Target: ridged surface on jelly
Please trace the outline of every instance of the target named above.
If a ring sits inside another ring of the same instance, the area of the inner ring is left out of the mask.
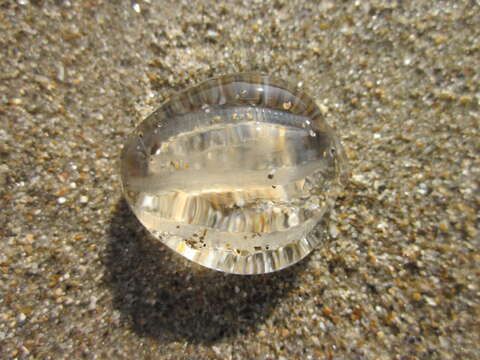
[[[311,251],[320,241],[319,224],[330,207],[343,172],[343,150],[312,100],[281,81],[260,74],[234,74],[206,81],[173,97],[140,124],[127,140],[122,155],[122,179],[126,198],[137,217],[152,234],[176,251],[190,259],[208,267],[223,271],[244,274],[271,272],[295,263]]]

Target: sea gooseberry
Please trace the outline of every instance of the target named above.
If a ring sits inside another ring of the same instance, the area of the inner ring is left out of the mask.
[[[126,140],[121,156],[121,175],[125,197],[134,213],[151,234],[176,252],[201,265],[224,272],[242,274],[259,274],[279,270],[295,263],[304,257],[322,242],[322,235],[329,211],[346,176],[344,151],[337,137],[325,121],[322,112],[309,96],[288,83],[270,76],[256,73],[239,73],[214,78],[174,95],[136,127]]]

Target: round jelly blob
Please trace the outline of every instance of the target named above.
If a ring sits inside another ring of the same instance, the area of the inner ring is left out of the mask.
[[[293,264],[303,258],[321,243],[329,211],[347,174],[344,152],[337,137],[325,121],[321,111],[310,97],[287,83],[269,76],[255,73],[239,73],[211,79],[175,95],[147,118],[127,137],[121,156],[121,175],[125,197],[134,213],[151,234],[176,252],[201,265],[225,272],[241,274],[259,274],[279,270]]]

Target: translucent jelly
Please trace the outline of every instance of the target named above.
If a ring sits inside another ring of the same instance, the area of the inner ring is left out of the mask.
[[[342,180],[346,175],[343,149],[333,132],[325,122],[319,109],[309,96],[280,80],[262,74],[245,73],[224,76],[210,80],[175,95],[141,123],[127,139],[121,156],[122,178],[125,196],[134,213],[145,227],[159,240],[188,259],[213,269],[237,274],[255,274],[276,271],[299,261],[322,242],[321,232]]]

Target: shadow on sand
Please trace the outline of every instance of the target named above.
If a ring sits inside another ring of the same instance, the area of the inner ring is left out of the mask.
[[[256,324],[265,320],[277,304],[295,285],[295,276],[305,268],[308,258],[289,268],[273,274],[250,276],[231,275],[210,270],[190,262],[172,251],[149,235],[130,210],[124,199],[118,203],[111,220],[107,249],[103,259],[106,269],[106,283],[113,293],[114,308],[120,311],[124,320],[130,322],[133,329],[138,335],[150,337],[166,342],[184,340],[195,343],[212,343],[223,338],[247,331]]]

